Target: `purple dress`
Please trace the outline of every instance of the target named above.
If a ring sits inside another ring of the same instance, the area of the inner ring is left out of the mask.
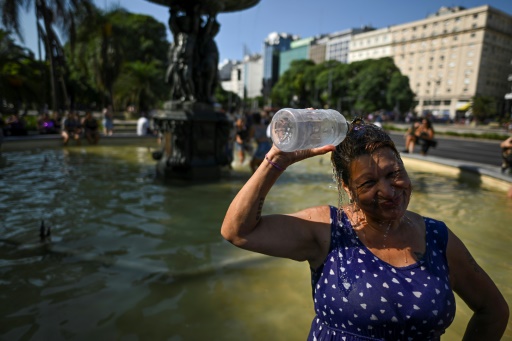
[[[454,296],[450,286],[446,252],[448,237],[448,229],[443,222],[424,217],[426,228],[426,252],[420,261],[405,267],[394,267],[375,256],[358,238],[345,213],[338,219],[338,209],[331,206],[331,243],[329,253],[323,265],[317,270],[312,272],[312,281],[314,305],[316,315],[313,320],[308,340],[438,340],[454,319],[456,309]]]

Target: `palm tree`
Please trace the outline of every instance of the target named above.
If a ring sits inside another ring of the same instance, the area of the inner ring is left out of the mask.
[[[83,69],[93,71],[92,77],[96,86],[107,96],[107,105],[112,105],[115,112],[114,101],[114,84],[121,71],[121,65],[123,61],[123,54],[121,50],[119,38],[123,34],[116,25],[112,23],[111,16],[118,12],[125,12],[121,9],[114,9],[113,11],[105,14],[98,10],[95,11],[94,15],[80,22],[77,38],[77,49],[79,53],[74,59],[74,63],[83,65]]]
[[[94,6],[92,0],[0,0],[1,19],[4,26],[9,30],[15,31],[22,42],[23,37],[20,31],[20,11],[33,7],[35,11],[39,39],[39,43],[43,42],[45,50],[46,59],[49,65],[50,71],[50,79],[52,99],[52,109],[55,110],[67,103],[67,93],[65,83],[66,63],[63,52],[62,46],[56,33],[54,26],[60,27],[63,35],[68,37],[71,45],[74,45],[75,31],[77,14],[83,13],[82,8],[88,13]],[[57,83],[60,85],[60,98],[58,99]],[[41,59],[41,50],[39,44],[39,59]]]
[[[137,61],[129,63],[124,63],[123,72],[115,84],[116,92],[116,101],[125,106],[129,104],[135,104],[138,110],[145,111],[151,108],[155,103],[159,97],[158,93],[165,85],[162,74],[162,68],[159,61],[154,60],[148,63]]]

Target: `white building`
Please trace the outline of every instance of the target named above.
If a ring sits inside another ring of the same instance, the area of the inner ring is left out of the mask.
[[[358,34],[352,37],[349,48],[348,63],[369,59],[377,59],[385,57],[390,57],[392,54],[392,36],[390,28],[388,27]]]
[[[231,70],[230,77],[225,80],[221,80],[221,85],[224,90],[234,92],[242,99],[251,98],[262,96],[263,63],[262,57],[258,53],[250,56],[245,56],[243,61],[231,64]]]

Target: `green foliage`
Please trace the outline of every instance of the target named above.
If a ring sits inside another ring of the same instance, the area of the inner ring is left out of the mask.
[[[479,122],[483,122],[488,119],[495,117],[497,111],[496,106],[496,102],[494,98],[489,96],[482,96],[478,95],[472,98],[472,112],[475,119]]]
[[[217,86],[215,92],[215,96],[216,100],[226,112],[234,112],[240,109],[242,103],[242,99],[234,92],[224,90],[221,86]]]
[[[159,99],[165,96],[166,92],[162,90],[166,89],[164,78],[160,62],[156,60],[147,63],[142,61],[126,62],[123,66],[122,71],[119,76],[114,85],[116,95],[115,100],[123,109],[129,105],[135,105],[140,111],[149,111]]]
[[[350,90],[350,96],[356,99],[354,106],[354,109],[361,112],[372,112],[381,109],[391,110],[393,106],[389,106],[386,96],[391,77],[394,72],[399,72],[392,59],[390,58],[383,58],[378,60],[368,60],[365,66],[355,74],[352,80],[352,86]]]
[[[311,60],[296,60],[291,63],[290,67],[280,78],[272,90],[271,97],[274,104],[278,106],[297,106],[301,107],[305,106],[308,100],[308,93],[304,77],[304,73],[307,68],[315,65]]]
[[[43,63],[36,61],[32,53],[26,49],[16,44],[8,32],[0,29],[0,102],[11,104],[17,111],[23,103],[28,106],[40,106],[44,101],[43,95],[45,86],[43,74],[47,70],[47,66]]]
[[[388,90],[386,94],[386,103],[388,108],[396,108],[399,112],[404,113],[413,107],[414,99],[415,95],[412,91],[409,86],[409,78],[398,71],[392,73],[390,81],[388,85]]]
[[[37,122],[38,118],[37,116],[32,116],[26,115],[24,118],[25,124],[25,128],[30,131],[36,131],[38,130],[38,126]]]
[[[343,64],[336,61],[329,61],[316,65],[312,61],[301,60],[293,62],[290,67],[281,77],[272,90],[272,100],[274,106],[317,107],[330,107],[356,114],[372,112],[380,109],[389,110],[397,109],[402,112],[409,110],[413,104],[414,94],[410,88],[408,77],[402,75],[391,58],[384,58],[377,60],[368,60],[347,64]]]
[[[97,10],[93,17],[87,17],[79,23],[77,39],[77,53],[73,54],[70,48],[66,46],[67,52],[71,59],[70,66],[70,81],[75,91],[77,101],[89,107],[95,103],[99,106],[105,106],[113,102],[115,108],[124,108],[128,105],[135,105],[138,110],[147,110],[166,100],[168,88],[164,80],[169,44],[166,39],[166,30],[165,25],[148,16],[130,13],[121,8],[117,8],[105,13]]]

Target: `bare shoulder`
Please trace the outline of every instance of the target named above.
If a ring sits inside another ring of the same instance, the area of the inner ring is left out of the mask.
[[[317,222],[323,224],[330,223],[330,206],[326,205],[321,205],[323,206],[318,206],[310,207],[292,214],[293,216],[312,222]]]

